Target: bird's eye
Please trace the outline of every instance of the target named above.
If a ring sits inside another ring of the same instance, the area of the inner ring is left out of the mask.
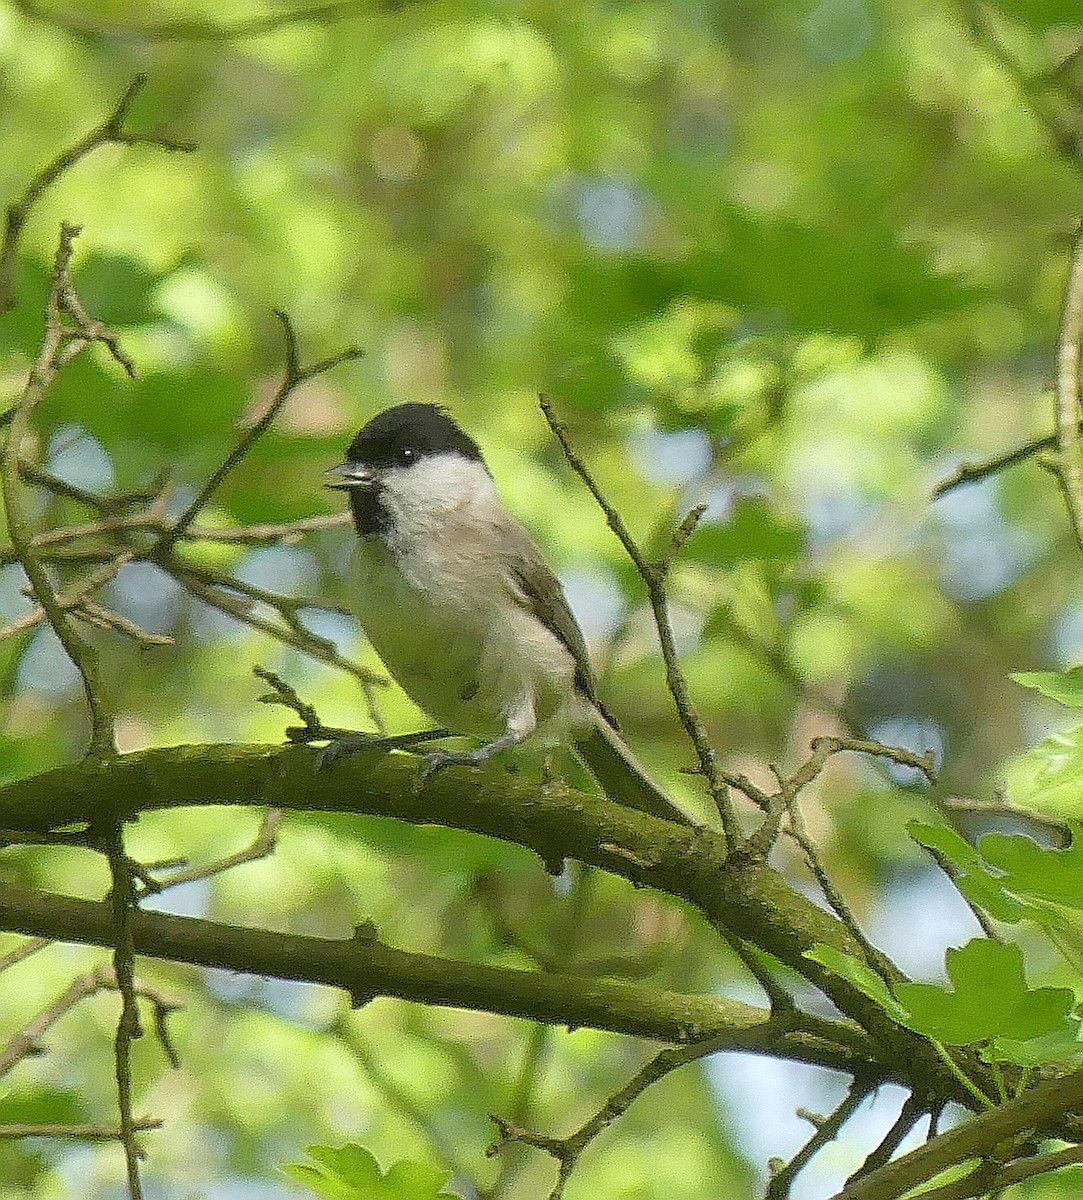
[[[415,449],[409,446],[401,447],[398,453],[398,457],[400,465],[407,465],[413,461],[416,455]]]

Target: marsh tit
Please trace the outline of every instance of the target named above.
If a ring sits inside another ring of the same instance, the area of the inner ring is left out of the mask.
[[[546,743],[571,743],[611,800],[684,824],[692,823],[649,776],[619,735],[614,722],[599,699],[584,640],[559,583],[526,530],[506,512],[478,446],[440,406],[408,402],[380,412],[350,442],[345,462],[325,472],[326,486],[347,492],[358,540],[351,580],[351,604],[368,638],[389,672],[418,707],[453,733],[481,738],[481,744],[466,752],[435,750],[426,755],[423,777],[451,763],[479,764],[532,736]],[[352,746],[331,743],[331,759]]]

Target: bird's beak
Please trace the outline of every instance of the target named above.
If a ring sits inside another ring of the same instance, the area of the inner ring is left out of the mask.
[[[359,463],[347,461],[325,471],[323,476],[325,487],[338,490],[349,490],[357,488],[365,489],[374,487],[378,482],[376,472],[371,468]]]

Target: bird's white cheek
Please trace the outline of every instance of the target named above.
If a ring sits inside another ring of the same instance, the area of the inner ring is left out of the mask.
[[[430,538],[439,538],[449,523],[453,523],[471,510],[499,503],[493,482],[481,463],[454,454],[430,456],[408,467],[388,469],[383,478],[383,503],[390,516],[393,530],[406,547]]]

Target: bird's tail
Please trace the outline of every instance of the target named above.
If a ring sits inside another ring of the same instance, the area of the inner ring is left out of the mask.
[[[695,825],[694,821],[678,807],[652,778],[620,736],[599,712],[595,712],[593,725],[575,739],[575,749],[607,796],[615,802],[682,825]]]

